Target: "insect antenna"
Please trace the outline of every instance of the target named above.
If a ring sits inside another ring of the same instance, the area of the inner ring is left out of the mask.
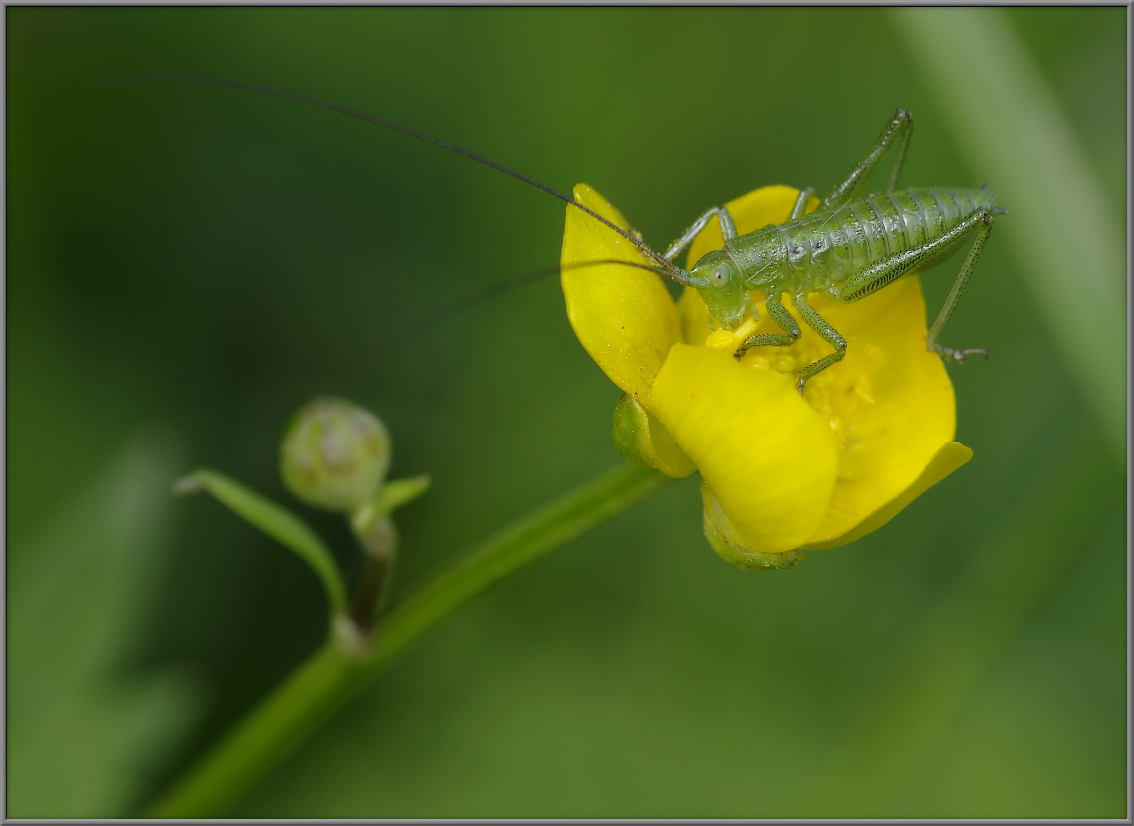
[[[403,341],[413,335],[427,331],[455,315],[485,300],[513,289],[565,271],[603,265],[621,265],[643,270],[667,277],[668,273],[660,267],[618,259],[598,259],[589,261],[543,267],[491,284],[482,289],[460,298],[440,309],[397,327],[382,335],[379,340],[380,345],[387,346]]]
[[[634,234],[623,229],[571,197],[516,171],[455,145],[401,125],[346,107],[286,92],[234,82],[200,78],[155,78],[128,78],[106,81],[101,85],[111,85],[153,83],[173,83],[207,85],[235,89],[269,95],[326,109],[360,119],[438,146],[504,173],[557,198],[575,207],[599,221],[629,241],[645,256],[655,262],[666,277],[679,283],[694,286],[700,285],[698,281],[657,253]]]

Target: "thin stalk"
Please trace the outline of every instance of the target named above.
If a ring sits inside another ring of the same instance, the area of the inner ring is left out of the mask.
[[[367,507],[352,516],[350,522],[363,556],[363,566],[349,614],[355,625],[365,637],[371,632],[392,575],[393,566],[396,559],[398,542],[396,529],[386,510]]]
[[[370,640],[362,636],[353,622],[341,615],[334,621],[329,640],[180,779],[144,815],[153,818],[204,818],[220,816],[352,697],[380,675],[423,632],[494,583],[560,545],[627,510],[674,480],[654,470],[625,464],[506,527],[473,548],[455,564],[402,601],[381,618]]]
[[[367,554],[364,558],[363,567],[358,587],[350,608],[350,617],[354,624],[365,633],[369,633],[376,613],[380,606],[385,587],[388,582],[392,561],[391,556],[381,557]]]

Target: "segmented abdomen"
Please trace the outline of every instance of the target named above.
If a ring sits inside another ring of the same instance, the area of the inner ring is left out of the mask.
[[[775,227],[783,241],[786,255],[781,264],[784,291],[822,291],[824,287],[842,280],[887,256],[919,246],[957,226],[964,218],[980,208],[991,209],[996,196],[986,189],[941,188],[917,188],[878,194],[851,202],[831,212],[815,213]]]

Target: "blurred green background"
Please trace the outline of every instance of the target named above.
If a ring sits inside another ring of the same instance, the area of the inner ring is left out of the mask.
[[[8,816],[111,817],[135,813],[321,642],[325,608],[318,584],[296,559],[207,498],[173,499],[167,485],[193,465],[210,465],[301,511],[353,567],[349,536],[334,518],[295,505],[276,476],[277,443],[290,411],[320,393],[346,396],[381,414],[395,438],[394,474],[432,473],[435,489],[399,515],[403,546],[397,593],[428,576],[489,531],[620,462],[608,433],[616,391],[573,339],[552,277],[403,336],[390,332],[497,281],[558,261],[563,205],[507,177],[428,145],[331,112],[236,90],[182,85],[99,85],[117,77],[188,76],[258,84],[351,106],[449,140],[566,191],[579,181],[595,185],[658,247],[704,209],[768,182],[829,187],[863,156],[896,105],[916,115],[904,185],[997,185],[998,169],[974,166],[957,144],[958,127],[924,78],[894,18],[882,10],[8,8]],[[1124,817],[1126,813],[1126,590],[1124,446],[1108,441],[1034,301],[1010,240],[1048,210],[996,187],[1007,207],[946,335],[947,344],[988,347],[993,358],[951,369],[958,395],[958,437],[976,457],[876,534],[783,572],[748,574],[719,561],[702,539],[696,482],[688,480],[537,563],[452,616],[290,758],[233,813],[245,817]],[[1010,10],[1007,16],[1069,127],[1117,227],[1126,223],[1126,8]],[[924,278],[933,313],[956,271],[952,263]]]

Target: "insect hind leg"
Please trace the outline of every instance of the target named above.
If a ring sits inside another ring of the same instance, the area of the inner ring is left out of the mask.
[[[839,285],[838,298],[845,302],[854,302],[875,292],[896,279],[922,269],[938,260],[975,228],[978,234],[936,319],[930,327],[926,337],[926,348],[954,361],[963,362],[968,355],[987,355],[987,351],[979,348],[960,350],[945,347],[937,343],[937,338],[958,302],[991,231],[993,216],[988,210],[982,208],[972,212],[953,228],[916,247],[891,255],[866,268]]]
[[[864,160],[857,165],[846,179],[834,187],[821,203],[819,209],[824,210],[837,208],[860,196],[867,179],[890,146],[897,139],[896,153],[885,191],[890,192],[896,188],[898,178],[912,131],[912,116],[906,110],[897,109],[876,143]]]
[[[978,234],[937,317],[927,333],[926,344],[928,349],[956,362],[963,363],[968,355],[981,355],[987,358],[988,352],[982,348],[956,349],[945,347],[937,343],[937,338],[959,300],[991,231],[993,220],[992,215],[986,210],[981,209],[975,212],[961,224],[972,222],[970,228],[979,225]]]

